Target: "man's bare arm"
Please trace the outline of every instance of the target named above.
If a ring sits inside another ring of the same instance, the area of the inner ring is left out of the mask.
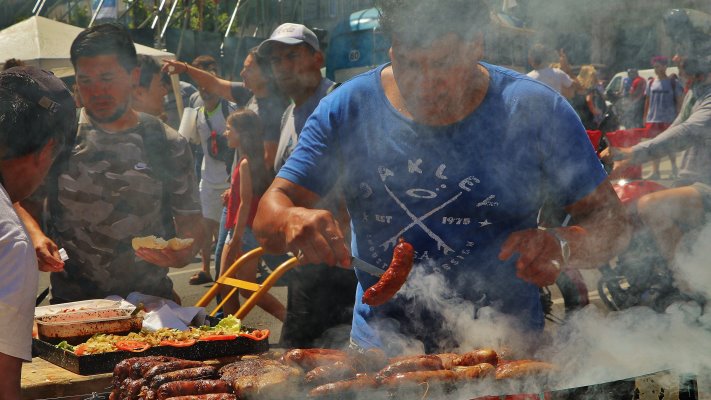
[[[43,232],[39,223],[42,213],[42,202],[26,199],[21,202],[14,203],[13,206],[18,216],[22,221],[29,236],[33,243],[37,257],[39,270],[45,272],[57,272],[63,270],[64,264],[58,251],[58,246],[50,239]]]
[[[3,377],[0,381],[0,399],[21,399],[21,376],[22,360],[0,352],[0,370],[3,371]]]
[[[173,74],[180,73],[187,73],[195,82],[198,86],[203,88],[208,92],[233,102],[237,102],[237,99],[234,99],[232,95],[232,86],[230,81],[222,79],[210,73],[194,67],[187,63],[174,60],[164,60],[163,71]]]
[[[312,264],[324,263],[328,265],[350,266],[350,253],[345,243],[342,229],[330,211],[311,208],[320,200],[318,195],[301,186],[281,178],[276,178],[260,201],[258,210],[253,227],[255,235],[264,249],[270,253],[282,253],[291,252],[300,256],[300,262]]]
[[[570,247],[570,256],[567,266],[571,268],[596,268],[606,263],[627,246],[631,235],[631,230],[623,207],[609,182],[605,181],[596,188],[592,193],[566,208],[577,225],[556,228],[555,233],[565,239]],[[515,253],[520,255],[516,265],[518,277],[540,286],[549,285],[556,281],[559,271],[554,265],[562,263],[561,247],[555,236],[548,232],[536,229],[532,229],[512,233],[503,245],[499,258],[505,261]]]

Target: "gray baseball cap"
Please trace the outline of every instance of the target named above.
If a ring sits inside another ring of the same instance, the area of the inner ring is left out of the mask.
[[[258,49],[258,53],[263,56],[268,55],[271,51],[271,47],[273,43],[277,42],[289,45],[295,45],[305,43],[311,46],[314,50],[319,51],[320,49],[318,38],[310,29],[301,24],[285,23],[275,29],[270,38],[261,43]]]

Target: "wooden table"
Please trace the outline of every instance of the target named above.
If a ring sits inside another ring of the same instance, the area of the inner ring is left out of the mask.
[[[108,373],[84,376],[76,374],[38,357],[34,357],[31,363],[23,363],[21,380],[22,394],[22,399],[39,399],[88,394],[95,392],[108,392],[111,384],[112,373]]]

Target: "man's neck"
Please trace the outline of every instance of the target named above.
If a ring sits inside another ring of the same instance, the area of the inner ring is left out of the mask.
[[[216,110],[220,104],[220,99],[218,98],[213,99],[215,100],[211,99],[209,101],[205,101],[205,102],[204,106],[208,113],[210,113]]]
[[[87,115],[91,120],[92,124],[97,127],[106,132],[112,133],[121,132],[132,128],[138,125],[139,121],[138,113],[129,107],[126,112],[118,119],[114,121],[110,122],[99,122]]]
[[[294,102],[296,108],[302,105],[307,102],[309,98],[315,94],[319,87],[321,83],[322,79],[320,73],[317,75],[313,75],[311,82],[312,84],[301,88],[297,91],[290,93],[290,97]]]

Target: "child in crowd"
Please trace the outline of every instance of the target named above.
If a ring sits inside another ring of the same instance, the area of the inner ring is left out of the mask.
[[[221,265],[224,271],[242,254],[258,246],[251,229],[259,200],[273,179],[273,175],[264,158],[263,125],[258,115],[249,109],[242,109],[231,113],[227,120],[226,135],[229,147],[237,149],[241,157],[233,170],[227,216],[226,228],[232,231],[231,237],[225,245],[222,255]],[[283,322],[286,314],[286,308],[275,297],[268,293],[256,304],[278,319]],[[253,260],[239,268],[236,274],[237,279],[255,282],[258,260]],[[224,305],[224,312],[232,314],[239,308],[239,296],[234,296]],[[239,291],[242,296],[248,297],[250,292]],[[224,297],[229,291],[225,288],[222,292]]]

